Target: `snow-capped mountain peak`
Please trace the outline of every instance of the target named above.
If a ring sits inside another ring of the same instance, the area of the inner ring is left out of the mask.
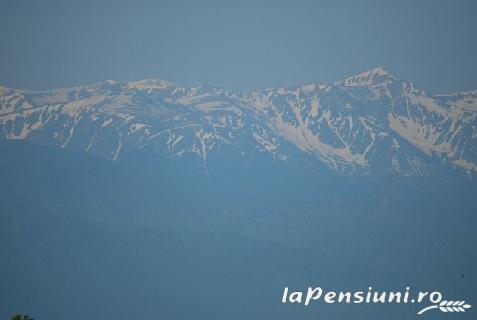
[[[336,85],[347,86],[369,86],[381,83],[386,81],[397,80],[399,79],[382,67],[377,67],[372,69],[356,75],[351,76],[341,81],[335,83]]]
[[[171,82],[167,81],[158,79],[146,79],[144,80],[136,81],[127,83],[127,87],[131,89],[139,89],[143,90],[152,89],[163,89],[176,86]]]

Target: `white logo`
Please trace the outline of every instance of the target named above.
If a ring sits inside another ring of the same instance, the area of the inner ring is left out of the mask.
[[[460,300],[452,301],[448,301],[444,300],[437,304],[424,308],[417,313],[419,315],[427,311],[434,309],[438,309],[442,312],[465,312],[466,310],[471,308],[471,305],[465,303],[465,301],[458,301]]]
[[[423,308],[416,313],[419,315],[431,310],[435,309],[445,313],[454,313],[466,312],[466,309],[470,309],[471,305],[462,300],[443,300],[442,294],[437,291],[429,292],[420,290],[416,296],[411,293],[410,287],[406,287],[404,291],[377,291],[370,287],[366,290],[358,291],[329,291],[325,292],[321,287],[309,287],[303,291],[291,291],[285,286],[282,297],[282,303],[301,304],[307,306],[321,300],[327,304],[343,303],[348,304],[359,304],[363,303],[370,304],[389,304],[393,303],[414,304],[423,304],[427,302],[432,305]]]

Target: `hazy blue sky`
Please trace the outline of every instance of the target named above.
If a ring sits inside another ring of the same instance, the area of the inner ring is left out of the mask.
[[[70,86],[95,82],[106,79],[135,80],[146,78],[161,78],[185,85],[196,85],[204,82],[237,90],[242,90],[286,84],[301,84],[311,82],[333,82],[355,73],[380,65],[434,93],[440,93],[477,89],[477,1],[231,1],[81,1],[1,0],[0,8],[0,85],[34,89]]]

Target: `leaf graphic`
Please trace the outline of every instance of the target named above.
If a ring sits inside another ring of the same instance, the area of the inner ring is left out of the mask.
[[[465,303],[465,301],[461,301],[457,300],[458,301],[442,301],[439,305],[438,307],[440,311],[447,313],[448,312],[465,312],[465,309],[467,309],[471,308],[471,305],[467,304],[463,304]]]
[[[465,304],[465,301],[455,300],[444,300],[437,304],[429,306],[419,311],[418,314],[421,314],[429,310],[434,309],[439,309],[440,311],[445,313],[450,312],[450,313],[457,312],[463,312],[467,311],[464,309],[468,309],[471,308],[471,304]]]

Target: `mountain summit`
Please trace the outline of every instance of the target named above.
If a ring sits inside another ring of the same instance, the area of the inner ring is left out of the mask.
[[[368,86],[373,85],[387,81],[398,80],[398,78],[392,75],[392,74],[382,67],[377,67],[367,71],[350,77],[336,83],[336,85],[349,86]]]

